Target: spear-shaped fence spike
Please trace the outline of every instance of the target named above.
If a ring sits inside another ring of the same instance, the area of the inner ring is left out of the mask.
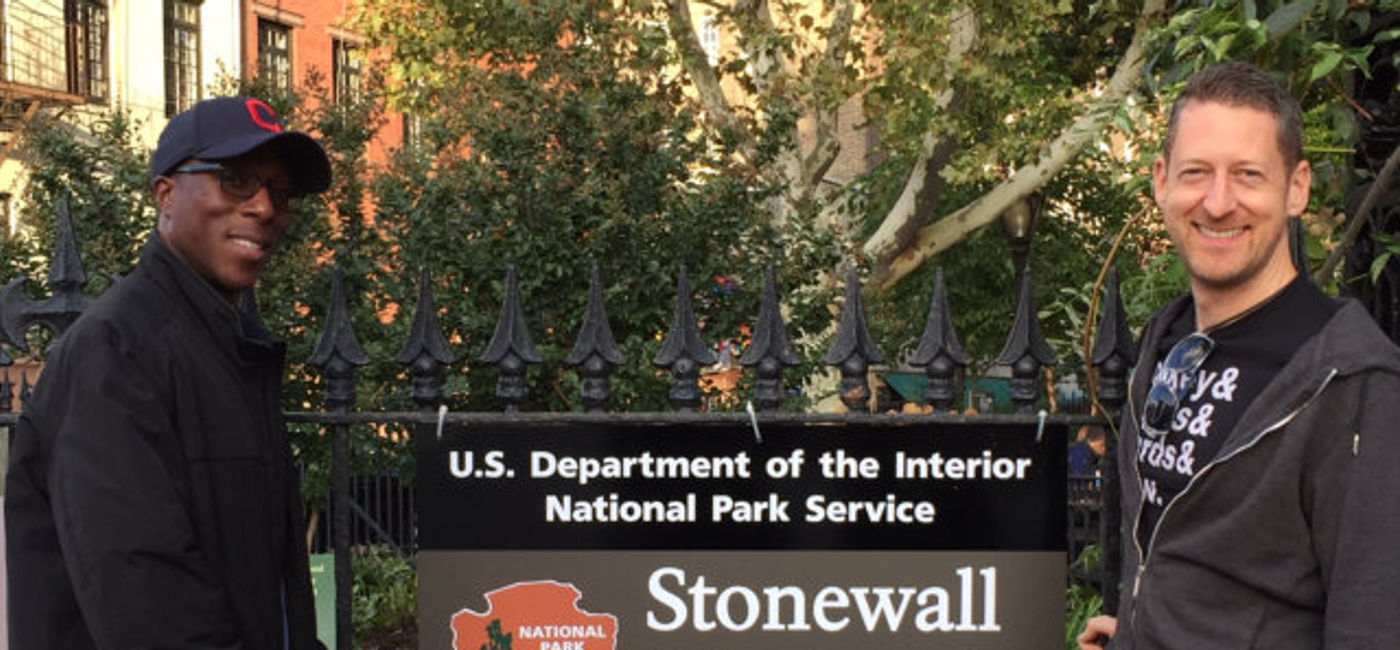
[[[607,320],[602,293],[600,275],[597,264],[592,267],[588,305],[584,321],[574,347],[566,359],[566,363],[578,367],[582,382],[580,396],[587,412],[604,412],[611,397],[609,377],[615,367],[622,365],[626,360],[617,346]]]
[[[1010,365],[1012,369],[1012,400],[1018,413],[1034,412],[1038,393],[1040,371],[1042,367],[1056,365],[1058,361],[1045,339],[1038,320],[1030,272],[1023,268],[1018,279],[1016,316],[1012,332],[1005,347],[996,360],[998,364]]]
[[[955,403],[961,391],[957,383],[971,360],[957,336],[951,317],[943,271],[941,267],[936,270],[933,292],[925,327],[916,350],[910,360],[912,366],[924,368],[928,381],[924,396],[928,402],[938,409],[947,410]]]
[[[85,309],[89,301],[83,290],[88,280],[83,269],[81,251],[73,225],[66,196],[59,203],[55,222],[56,236],[53,257],[51,261],[48,284],[52,297],[39,301],[31,300],[27,294],[28,279],[22,277],[11,281],[0,292],[0,339],[7,341],[19,350],[27,352],[26,331],[34,324],[45,325],[59,337]]]
[[[32,394],[33,386],[28,379],[26,371],[21,371],[21,381],[19,394],[21,405],[28,404]]]
[[[672,385],[669,392],[669,400],[678,411],[692,411],[700,406],[702,396],[698,382],[700,367],[717,363],[717,355],[702,340],[692,304],[691,289],[686,268],[682,265],[678,282],[677,295],[671,326],[653,363],[657,367],[669,369],[672,375]]]
[[[507,268],[506,281],[506,293],[501,312],[493,337],[480,359],[484,362],[496,365],[500,369],[496,395],[502,402],[504,410],[509,413],[517,412],[528,396],[526,380],[528,364],[538,364],[542,360],[533,343],[523,310],[516,267],[512,265]]]
[[[325,321],[322,336],[307,363],[322,370],[327,382],[326,395],[326,405],[333,408],[347,408],[355,402],[355,369],[369,363],[369,358],[358,341],[347,313],[342,271],[338,266],[333,273],[331,302]]]
[[[1118,274],[1116,268],[1110,269],[1101,303],[1102,308],[1098,323],[1095,343],[1090,360],[1097,371],[1097,400],[1113,411],[1110,416],[1115,415],[1126,399],[1126,377],[1137,356],[1138,347],[1130,330],[1120,291]]]
[[[868,379],[868,369],[871,364],[884,363],[885,357],[870,336],[867,320],[860,294],[861,286],[856,269],[852,267],[848,272],[845,294],[845,300],[836,337],[822,361],[827,365],[838,366],[842,378],[840,384],[840,400],[851,411],[869,411],[871,391]]]
[[[445,366],[455,363],[457,358],[442,333],[428,267],[420,266],[419,292],[414,319],[406,343],[395,359],[399,364],[409,366],[412,382],[411,397],[420,410],[431,410],[442,402],[443,370]]]
[[[755,366],[755,385],[753,402],[760,410],[769,411],[777,409],[786,399],[783,383],[783,369],[800,365],[800,358],[790,350],[785,325],[780,313],[774,268],[770,265],[766,271],[760,311],[754,327],[753,341],[738,362],[744,366]]]
[[[3,374],[0,374],[0,413],[11,412],[14,394],[8,366],[3,366]]]
[[[53,258],[51,262],[48,286],[55,294],[80,293],[87,283],[87,278],[84,268],[70,209],[69,199],[66,195],[60,200],[56,223],[58,229]]]

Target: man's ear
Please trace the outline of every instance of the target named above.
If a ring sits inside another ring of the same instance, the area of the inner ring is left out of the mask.
[[[1286,202],[1287,216],[1301,216],[1308,205],[1312,180],[1312,173],[1310,165],[1307,160],[1301,160],[1295,168],[1289,179],[1288,192],[1286,196]]]
[[[1155,162],[1152,169],[1153,183],[1153,197],[1160,210],[1163,205],[1166,181],[1167,181],[1168,163],[1164,157],[1158,157]]]
[[[173,203],[174,180],[167,176],[159,176],[152,183],[152,192],[158,212],[162,214],[168,213],[172,207]]]

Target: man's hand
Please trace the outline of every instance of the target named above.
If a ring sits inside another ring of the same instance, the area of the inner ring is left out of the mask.
[[[1105,641],[1114,636],[1116,632],[1117,618],[1109,616],[1096,616],[1088,620],[1084,630],[1075,638],[1081,650],[1103,650]]]

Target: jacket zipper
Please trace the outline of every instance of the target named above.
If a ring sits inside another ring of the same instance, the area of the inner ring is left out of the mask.
[[[1215,459],[1208,463],[1189,480],[1187,486],[1167,503],[1158,519],[1157,525],[1149,540],[1149,551],[1144,554],[1138,533],[1141,521],[1141,507],[1133,525],[1133,542],[1139,558],[1139,563],[1135,573],[1132,591],[1133,599],[1131,629],[1136,633],[1138,601],[1142,578],[1148,565],[1151,549],[1156,549],[1156,542],[1167,516],[1173,505],[1195,485],[1199,479],[1215,466],[1228,461],[1259,443],[1263,438],[1286,425],[1317,399],[1338,373],[1337,368],[1329,368],[1327,373],[1319,385],[1304,402],[1271,425],[1263,429],[1246,444],[1236,449],[1227,455]],[[1134,425],[1135,435],[1139,428],[1135,405],[1131,395],[1132,384],[1130,383],[1128,404]],[[1140,485],[1141,481],[1137,462],[1134,458],[1131,463],[1133,470],[1133,477]]]

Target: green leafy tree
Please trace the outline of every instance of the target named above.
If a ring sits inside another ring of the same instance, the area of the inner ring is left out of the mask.
[[[6,277],[28,277],[40,286],[47,275],[48,255],[53,249],[55,235],[54,220],[64,205],[69,212],[83,250],[90,291],[99,292],[109,284],[113,276],[129,273],[146,238],[155,226],[155,207],[149,191],[148,151],[139,143],[140,124],[124,109],[65,120],[41,115],[24,132],[19,155],[31,163],[20,212],[26,243],[11,243],[22,253],[14,257],[6,256]]]
[[[684,266],[705,301],[705,336],[742,348],[744,325],[755,317],[763,267],[772,263],[787,286],[804,286],[819,270],[834,268],[836,246],[808,214],[774,225],[761,206],[780,189],[724,157],[729,141],[706,133],[694,108],[683,105],[681,81],[665,73],[666,42],[661,27],[602,9],[594,3],[489,3],[479,6],[386,7],[408,13],[370,25],[385,31],[422,29],[448,64],[396,59],[395,66],[423,75],[398,97],[401,106],[425,122],[423,141],[405,149],[375,184],[376,223],[400,236],[398,275],[385,278],[387,295],[411,295],[418,265],[430,265],[445,326],[467,359],[484,352],[499,316],[506,266],[517,266],[528,320],[544,363],[531,371],[529,410],[570,410],[578,403],[578,373],[562,364],[578,334],[587,297],[589,269],[599,267],[613,333],[628,363],[613,374],[614,405],[625,410],[666,410],[667,379],[649,364],[669,324],[677,277]],[[495,409],[495,370],[469,361],[448,380],[455,407]],[[831,291],[811,291],[787,297],[789,326],[796,337],[826,328]],[[794,385],[815,366],[809,365],[789,378]],[[744,289],[727,292],[731,280]]]
[[[431,197],[426,189],[407,210],[385,191],[380,212],[405,214],[424,204],[461,214],[469,242],[500,260],[530,265],[535,250],[558,243],[560,255],[602,248],[604,275],[617,293],[656,305],[646,322],[665,323],[666,274],[611,271],[654,257],[687,261],[694,275],[738,277],[748,297],[757,293],[755,261],[778,260],[797,304],[788,306],[802,341],[819,348],[833,318],[829,309],[813,309],[834,295],[842,263],[865,267],[883,300],[870,302],[881,338],[905,344],[917,335],[929,282],[897,283],[937,252],[972,325],[964,331],[981,359],[996,354],[1009,321],[1012,268],[996,233],[971,237],[1010,205],[1037,192],[1049,197],[1041,218],[1043,236],[1033,266],[1043,283],[1094,276],[1112,238],[1141,200],[1112,186],[1135,163],[1093,149],[1138,115],[1121,108],[1139,82],[1149,35],[1166,19],[1161,3],[1020,3],[1013,12],[995,3],[741,2],[692,6],[688,1],[604,3],[549,0],[542,2],[389,2],[362,6],[359,22],[374,42],[388,49],[390,101],[429,124],[416,172],[443,183],[460,173],[460,190]],[[841,150],[840,128],[868,127],[878,140],[872,169],[839,189],[823,181]],[[589,266],[583,261],[523,273],[528,300]],[[704,11],[721,27],[728,45],[714,66],[700,45],[696,21]],[[616,322],[636,323],[642,311],[615,308],[610,294],[609,308]],[[713,338],[733,338],[733,323],[716,322]],[[613,227],[639,236],[609,245]],[[651,406],[622,379],[622,394]],[[555,354],[567,349],[568,339],[544,343]],[[673,239],[649,245],[651,231]],[[558,319],[543,317],[551,337]],[[562,313],[578,314],[579,297]],[[714,248],[705,235],[728,239]],[[1102,212],[1084,215],[1083,201]]]
[[[125,110],[98,114],[78,113],[61,120],[41,113],[23,131],[14,157],[29,162],[27,183],[17,202],[21,227],[16,236],[0,236],[0,282],[7,283],[26,277],[31,299],[48,298],[49,259],[54,248],[57,214],[66,209],[71,216],[75,235],[83,247],[88,294],[96,295],[133,267],[140,248],[155,225],[154,206],[148,191],[147,152],[139,145],[139,123]],[[28,332],[24,343],[38,359],[45,355],[53,334],[43,328]]]
[[[910,309],[927,290],[927,262],[935,257],[955,285],[966,284],[954,268],[974,274],[976,288],[954,288],[971,308],[969,334],[979,358],[993,355],[1007,315],[1011,265],[989,226],[1017,202],[1044,196],[1033,265],[1041,304],[1057,305],[1056,337],[1067,342],[1078,338],[1065,328],[1085,323],[1080,300],[1056,294],[1067,277],[1085,294],[1120,230],[1129,233],[1117,257],[1130,285],[1164,249],[1164,235],[1151,219],[1131,219],[1143,209],[1144,177],[1156,152],[1165,102],[1188,73],[1216,60],[1245,57],[1285,73],[1309,110],[1309,142],[1315,157],[1325,150],[1317,195],[1321,203],[1338,197],[1350,178],[1339,155],[1355,139],[1346,100],[1349,75],[1366,71],[1370,44],[1400,35],[1381,18],[1394,4],[1317,0],[1185,3],[1162,0],[898,2],[758,0],[712,3],[666,0],[599,3],[575,0],[535,2],[388,2],[363,5],[360,22],[376,43],[389,49],[391,101],[431,122],[430,152],[466,153],[505,167],[515,146],[558,147],[568,144],[572,132],[532,130],[552,122],[546,115],[586,96],[589,78],[631,84],[693,125],[669,132],[707,153],[688,162],[699,183],[721,178],[748,186],[755,213],[780,233],[795,223],[818,229],[838,256],[868,269],[874,292],[893,304],[872,307],[917,323]],[[877,137],[869,169],[838,189],[824,182],[842,147],[840,131],[860,127]],[[715,59],[700,43],[701,20],[719,25],[725,46]],[[513,199],[508,209],[535,219],[534,203]],[[795,286],[820,286],[814,261]],[[608,109],[633,130],[645,127],[610,103]],[[497,139],[504,121],[521,140]],[[521,170],[501,168],[497,178],[512,178]],[[899,280],[912,274],[922,279],[902,288]],[[889,335],[908,340],[898,325]]]

